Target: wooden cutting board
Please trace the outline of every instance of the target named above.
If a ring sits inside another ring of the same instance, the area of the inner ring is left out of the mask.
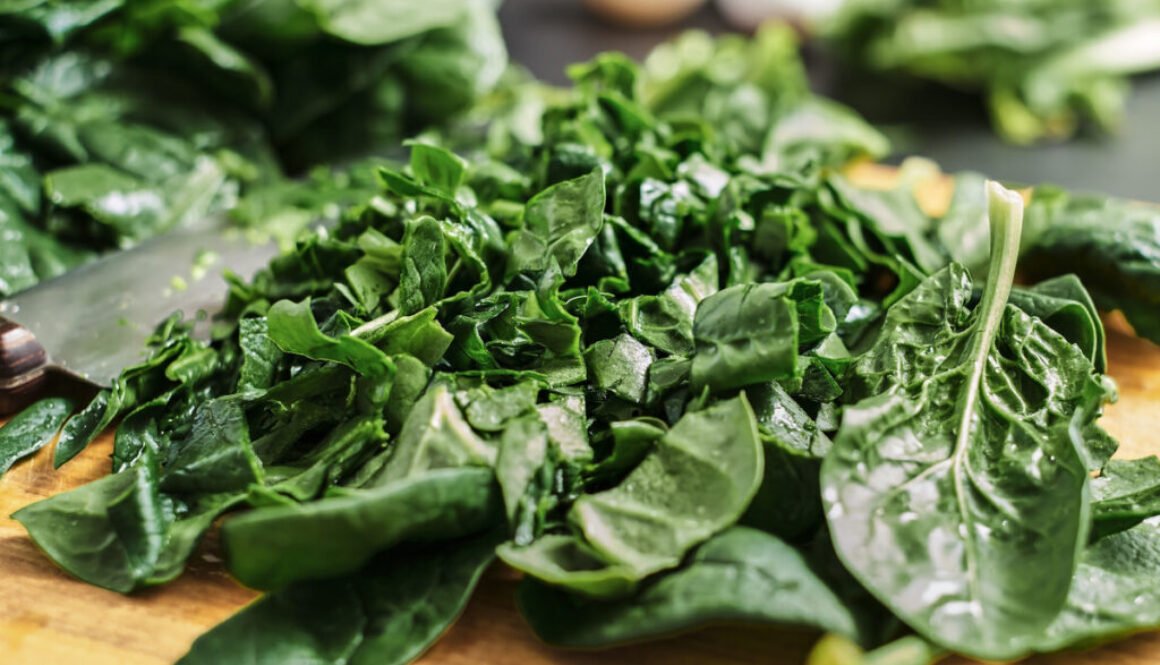
[[[107,434],[60,471],[52,470],[50,448],[13,468],[0,482],[0,663],[7,665],[159,665],[173,662],[183,654],[196,637],[255,598],[257,594],[236,584],[225,572],[212,536],[194,555],[185,574],[171,585],[125,596],[77,581],[51,564],[30,541],[22,527],[7,516],[24,505],[107,474],[113,438]],[[421,661],[435,665],[616,665],[656,665],[731,664],[799,665],[809,650],[817,634],[753,627],[714,627],[667,640],[601,652],[564,652],[541,645],[519,615],[514,604],[515,575],[497,566],[485,578],[462,618]],[[1109,372],[1120,386],[1120,401],[1108,409],[1103,425],[1121,442],[1120,457],[1132,458],[1160,452],[1160,348],[1133,336],[1122,319],[1109,316]],[[1032,659],[1036,665],[1152,665],[1160,662],[1160,632],[1152,632],[1086,653],[1070,653]],[[946,199],[944,190],[934,197]]]

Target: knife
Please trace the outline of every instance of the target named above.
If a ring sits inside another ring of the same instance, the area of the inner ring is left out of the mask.
[[[0,413],[10,413],[27,404],[43,386],[50,372],[57,371],[101,387],[109,387],[122,369],[145,359],[145,341],[163,319],[179,311],[188,319],[197,317],[194,334],[207,337],[210,319],[223,306],[228,287],[223,275],[226,269],[247,280],[277,253],[277,244],[267,239],[258,241],[240,229],[230,227],[223,216],[215,216],[194,225],[153,238],[132,249],[113,253],[51,280],[47,280],[0,303]]]

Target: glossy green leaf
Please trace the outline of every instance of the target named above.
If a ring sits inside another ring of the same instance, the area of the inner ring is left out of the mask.
[[[446,242],[442,229],[436,220],[430,217],[423,217],[408,223],[404,243],[399,291],[400,314],[413,314],[436,303],[443,296],[447,280],[447,272],[445,264]]]
[[[648,371],[654,359],[653,351],[630,335],[621,335],[614,339],[597,341],[585,350],[585,359],[595,388],[607,391],[626,401],[640,403],[644,402]]]
[[[1084,553],[1075,571],[1066,603],[1061,612],[1039,637],[1035,644],[1037,651],[1054,651],[1067,647],[1085,647],[1144,630],[1160,627],[1160,597],[1157,593],[1154,573],[1160,561],[1160,526],[1151,519],[1127,530],[1107,536],[1090,546]]]
[[[582,541],[573,536],[557,535],[545,535],[525,547],[506,542],[497,549],[497,554],[508,565],[549,584],[563,587],[584,596],[596,598],[610,598],[621,597],[631,591],[639,580],[639,575],[622,565],[607,563],[603,557]]]
[[[565,276],[575,275],[579,260],[591,246],[602,227],[605,204],[604,173],[594,171],[571,180],[558,183],[542,191],[527,202],[523,217],[523,226],[510,241],[512,246],[508,272],[537,272],[547,270],[553,260]]]
[[[377,557],[356,573],[323,581],[296,583],[267,595],[197,639],[187,654],[178,662],[187,665],[244,663],[328,663],[332,662],[401,664],[411,662],[434,643],[461,613],[484,570],[494,560],[496,539],[494,532],[462,540],[444,542],[424,548],[399,548]]]
[[[718,265],[715,257],[711,255],[687,276],[678,277],[662,294],[655,296],[640,296],[620,304],[620,314],[630,332],[639,339],[667,353],[678,355],[691,355],[694,349],[693,329],[694,315],[700,302],[717,291]]]
[[[12,418],[0,428],[0,477],[14,464],[52,442],[73,410],[73,402],[65,398],[46,398],[36,402]]]
[[[793,376],[797,370],[798,346],[798,313],[794,302],[789,298],[790,288],[787,284],[753,284],[731,287],[708,297],[698,306],[693,329],[696,345],[690,377],[694,390],[707,387],[715,392]]]
[[[1160,261],[1160,213],[1149,206],[1121,200],[1096,197],[1073,197],[1053,188],[1039,188],[1030,205],[1030,210],[1042,216],[1040,233],[1028,248],[1023,267],[1031,274],[1042,277],[1070,273],[1076,274],[1101,309],[1122,309],[1138,335],[1160,342]]]
[[[1131,528],[1140,522],[1160,514],[1160,459],[1154,456],[1131,460],[1112,459],[1101,470],[1099,476],[1091,481],[1092,501],[1092,538],[1096,539]]]
[[[244,411],[238,401],[223,398],[206,403],[194,412],[189,438],[175,450],[173,459],[166,467],[160,483],[168,492],[218,492],[243,490],[251,483],[261,483],[265,469],[253,449]]]
[[[464,180],[467,162],[445,148],[421,142],[410,142],[411,151],[410,164],[412,171],[419,182],[425,185],[439,189],[452,198]]]
[[[494,465],[497,453],[494,445],[478,436],[469,425],[456,405],[453,395],[445,385],[435,384],[414,405],[410,411],[383,471],[369,483],[374,486],[381,486],[418,476],[429,470],[467,466],[489,467]]]
[[[350,335],[345,335],[335,338],[321,332],[311,310],[309,300],[298,303],[284,300],[274,303],[267,315],[269,336],[283,351],[318,360],[326,360],[341,363],[362,374],[374,378],[390,376],[394,369],[392,363],[384,353],[366,341]]]
[[[1082,430],[1098,412],[1105,396],[1088,358],[1043,323],[1006,304],[1017,254],[1023,203],[1017,195],[990,184],[993,259],[984,298],[973,312],[967,308],[971,281],[957,264],[938,272],[890,310],[875,346],[851,368],[858,377],[838,435],[822,467],[823,499],[836,550],[849,569],[877,597],[926,638],[961,653],[1000,660],[1026,654],[1065,603],[1071,578],[1087,536],[1090,505]]]
[[[580,497],[573,506],[569,518],[603,559],[629,569],[638,579],[657,571],[676,566],[688,550],[738,520],[757,491],[762,475],[763,460],[753,412],[743,395],[699,411],[688,413],[657,442],[655,450],[616,488]],[[680,479],[696,477],[696,484],[683,484]]]
[[[665,574],[625,599],[607,602],[582,599],[528,578],[518,590],[521,612],[542,640],[554,645],[569,647],[604,647],[662,637],[718,622],[767,623],[825,629],[855,638],[857,627],[847,608],[816,575],[798,552],[773,536],[737,526],[722,533],[699,546],[682,568]]]

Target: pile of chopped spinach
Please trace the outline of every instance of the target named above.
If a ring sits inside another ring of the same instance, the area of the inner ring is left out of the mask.
[[[900,72],[957,88],[984,93],[994,126],[1005,139],[1020,144],[1068,138],[1085,125],[1104,131],[1117,126],[1129,88],[1128,75],[1160,69],[1160,1],[1146,0],[849,0],[824,30],[850,66],[891,73]]]
[[[365,0],[360,2],[272,0],[21,0],[0,6],[0,238],[0,297],[17,292],[108,250],[123,247],[207,215],[233,209],[239,197],[280,185],[285,174],[296,175],[314,165],[340,162],[399,141],[418,128],[441,122],[467,107],[497,82],[507,65],[506,52],[489,0],[445,0],[416,4],[408,0]]]
[[[849,111],[809,95],[789,33],[770,29],[751,42],[688,37],[653,54],[643,71],[614,53],[573,68],[574,89],[552,96],[512,94],[483,130],[411,142],[408,165],[375,170],[375,185],[350,188],[335,228],[306,236],[249,282],[234,281],[210,342],[199,341],[175,318],[156,331],[151,356],[72,417],[60,400],[40,401],[0,431],[1,461],[29,453],[63,427],[54,460],[62,465],[117,421],[111,475],[24,508],[15,515],[54,562],[86,582],[125,593],[172,580],[218,517],[227,567],[238,580],[267,594],[196,641],[182,663],[407,662],[431,645],[461,611],[484,570],[497,559],[524,573],[517,601],[540,638],[563,647],[607,647],[728,620],[803,626],[831,633],[814,654],[815,662],[847,662],[868,648],[867,662],[925,662],[947,651],[996,660],[1090,644],[1160,624],[1160,598],[1152,582],[1160,568],[1160,461],[1108,461],[1117,445],[1096,422],[1114,391],[1104,372],[1104,332],[1085,283],[1106,303],[1146,312],[1156,297],[1155,254],[1106,270],[1071,237],[1040,230],[1043,216],[1098,228],[1102,218],[1160,236],[1119,205],[1098,206],[1047,191],[1030,201],[970,174],[960,175],[950,209],[936,220],[922,211],[908,189],[873,191],[854,186],[838,169],[848,158],[881,153],[884,139]],[[1013,287],[1021,247],[1028,258],[1066,246],[1091,260],[1063,263],[1084,273]],[[1113,234],[1091,231],[1086,242],[1109,254],[1126,251]]]

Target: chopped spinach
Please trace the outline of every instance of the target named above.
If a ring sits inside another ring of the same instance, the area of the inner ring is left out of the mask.
[[[1149,280],[1147,246],[1120,247],[1115,228],[1148,229],[1145,214],[1113,204],[1092,207],[1046,189],[1032,200],[1024,233],[1016,194],[996,189],[989,216],[982,178],[962,176],[949,213],[927,216],[908,190],[864,190],[839,172],[850,157],[881,154],[884,139],[850,111],[810,95],[790,31],[774,26],[750,40],[693,33],[659,49],[641,68],[613,53],[572,69],[573,88],[553,91],[512,77],[459,124],[409,140],[410,159],[245,188],[232,211],[248,223],[287,228],[287,250],[247,282],[234,278],[209,340],[175,317],[158,328],[147,357],[66,422],[70,404],[42,401],[0,432],[0,464],[29,453],[62,430],[54,461],[64,464],[115,423],[112,475],[22,509],[15,515],[49,557],[82,580],[122,592],[169,582],[219,517],[227,567],[239,581],[269,594],[196,641],[184,662],[405,662],[419,656],[455,618],[493,557],[525,574],[518,597],[530,623],[549,643],[595,647],[657,637],[726,619],[804,626],[834,633],[814,652],[816,662],[919,663],[948,651],[999,659],[1103,640],[1158,624],[1145,583],[1155,575],[1156,461],[1109,461],[1117,443],[1095,422],[1111,392],[1096,305],[1122,307],[1144,335],[1157,286]],[[418,114],[440,119],[484,88],[496,59],[466,57],[492,44],[491,16],[480,3],[440,0],[411,13],[390,2],[306,2],[247,13],[227,2],[220,24],[161,14],[227,97],[283,112],[267,119],[272,149],[284,165],[313,161],[319,149],[396,134]],[[218,163],[147,123],[123,128],[151,150],[120,155],[110,141],[63,117],[45,138],[62,156],[44,200],[35,157],[22,147],[1,153],[0,222],[25,224],[48,214],[57,229],[107,233],[127,223],[104,194],[139,197],[150,225],[215,204],[190,180],[177,208],[154,178],[204,175],[220,195],[235,184],[242,157]],[[104,77],[163,51],[165,32],[114,2],[25,26],[30,43],[80,41],[98,55],[71,64]],[[1012,285],[1022,237],[1029,275],[1052,247],[1075,243],[1068,275],[1023,288]],[[29,284],[43,256],[17,253],[0,274],[7,284]],[[1042,221],[1076,219],[1076,238],[1056,238]],[[292,230],[320,213],[335,224],[307,235]],[[389,126],[359,123],[375,108]],[[38,85],[69,83],[45,70]],[[1094,265],[1107,256],[1132,259],[1110,267]]]

